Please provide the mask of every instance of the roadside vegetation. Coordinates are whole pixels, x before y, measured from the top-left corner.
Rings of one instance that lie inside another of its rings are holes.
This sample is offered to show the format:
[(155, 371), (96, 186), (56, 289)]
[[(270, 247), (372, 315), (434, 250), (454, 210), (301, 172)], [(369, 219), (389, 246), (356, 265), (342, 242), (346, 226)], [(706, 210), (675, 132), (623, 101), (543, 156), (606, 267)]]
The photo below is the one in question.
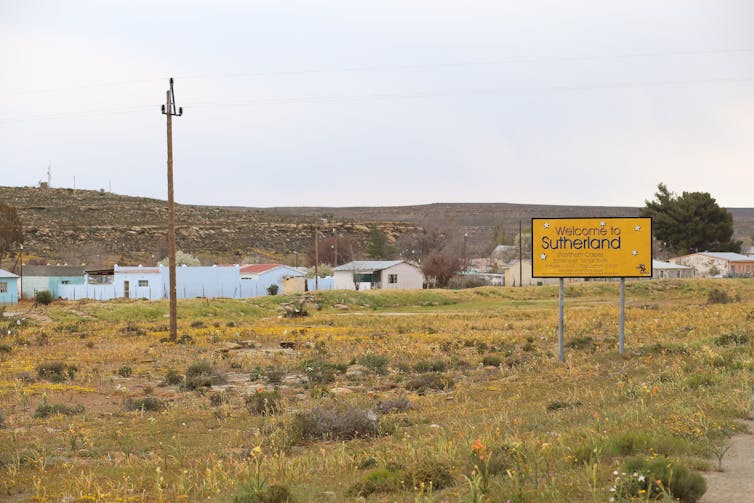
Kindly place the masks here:
[(25, 305), (0, 321), (0, 499), (15, 501), (232, 501), (240, 502), (329, 501), (507, 501), (516, 502), (698, 500), (705, 491), (704, 472), (724, 468), (728, 439), (751, 413), (754, 352), (754, 280), (628, 281), (625, 356), (618, 355), (618, 283), (598, 282), (569, 284), (566, 289), (566, 363), (557, 357), (557, 288), (482, 288), (459, 291), (385, 292), (320, 292), (297, 298), (279, 295), (250, 300), (192, 300), (179, 302), (179, 339), (169, 344), (166, 301), (54, 302), (27, 312)]

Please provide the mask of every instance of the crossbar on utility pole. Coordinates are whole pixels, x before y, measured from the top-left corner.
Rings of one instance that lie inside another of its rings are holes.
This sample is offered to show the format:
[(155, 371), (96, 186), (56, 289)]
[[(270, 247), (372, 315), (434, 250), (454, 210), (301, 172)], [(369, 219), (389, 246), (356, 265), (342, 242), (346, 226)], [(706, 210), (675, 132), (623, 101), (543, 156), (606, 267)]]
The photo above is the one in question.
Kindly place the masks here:
[(172, 116), (182, 116), (183, 111), (181, 106), (176, 113), (173, 85), (173, 78), (170, 78), (170, 88), (166, 93), (166, 104), (162, 106), (162, 114), (166, 115), (167, 123), (167, 173), (168, 195), (168, 244), (169, 278), (170, 324), (170, 341), (177, 341), (177, 310), (176, 287), (176, 256), (174, 191), (173, 182), (173, 160), (172, 137)]

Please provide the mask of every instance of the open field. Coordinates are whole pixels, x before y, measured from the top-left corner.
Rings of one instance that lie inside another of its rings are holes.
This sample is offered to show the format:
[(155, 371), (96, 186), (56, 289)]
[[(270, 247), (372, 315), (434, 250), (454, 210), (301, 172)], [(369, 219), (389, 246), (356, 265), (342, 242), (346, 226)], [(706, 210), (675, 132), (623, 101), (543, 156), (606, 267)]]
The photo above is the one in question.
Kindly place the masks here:
[[(167, 344), (167, 303), (139, 301), (61, 302), (32, 309), (29, 304), (6, 309), (0, 346), (0, 501), (352, 501), (363, 496), (368, 501), (626, 501), (664, 494), (695, 502), (704, 483), (693, 475), (725, 466), (725, 444), (751, 410), (754, 345), (754, 280), (628, 281), (627, 285), (626, 355), (617, 354), (618, 285), (600, 282), (573, 284), (566, 287), (566, 363), (557, 359), (557, 287), (408, 292), (324, 292), (308, 296), (308, 303), (282, 296), (247, 300), (193, 300), (179, 303), (179, 344)], [(307, 316), (284, 317), (284, 304), (309, 311)]]

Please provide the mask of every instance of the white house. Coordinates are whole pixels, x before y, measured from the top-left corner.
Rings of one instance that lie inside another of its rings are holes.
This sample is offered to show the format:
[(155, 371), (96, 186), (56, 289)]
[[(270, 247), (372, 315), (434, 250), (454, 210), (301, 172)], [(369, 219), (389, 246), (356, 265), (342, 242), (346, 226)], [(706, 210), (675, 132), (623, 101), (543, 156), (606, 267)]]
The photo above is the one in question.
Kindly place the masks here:
[(652, 279), (684, 278), (692, 278), (695, 276), (695, 272), (693, 268), (679, 264), (678, 264), (656, 260), (652, 260)]
[(672, 258), (671, 257), (670, 262), (691, 267), (696, 271), (696, 275), (702, 277), (750, 277), (754, 276), (754, 259), (745, 255), (729, 252), (701, 252)]
[[(241, 291), (241, 297), (253, 297), (267, 295), (268, 288), (272, 285), (277, 285), (277, 293), (293, 293), (285, 290), (286, 280), (294, 278), (305, 278), (306, 273), (296, 268), (285, 265), (277, 264), (248, 264), (240, 267)], [(302, 285), (307, 282), (303, 279)], [(302, 287), (302, 291), (306, 288)]]
[(395, 261), (354, 261), (334, 268), (334, 288), (348, 290), (391, 289), (422, 289), (424, 284), (424, 275), (419, 268), (405, 261), (399, 260)]

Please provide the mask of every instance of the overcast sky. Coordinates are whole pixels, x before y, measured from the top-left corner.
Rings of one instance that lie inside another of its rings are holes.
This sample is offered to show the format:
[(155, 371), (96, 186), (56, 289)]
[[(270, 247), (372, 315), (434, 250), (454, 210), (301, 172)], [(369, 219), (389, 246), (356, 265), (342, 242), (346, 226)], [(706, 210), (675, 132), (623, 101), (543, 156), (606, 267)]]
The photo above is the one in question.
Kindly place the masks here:
[(160, 112), (170, 76), (175, 77), (175, 96), (185, 115), (174, 120), (175, 198), (180, 203), (251, 206), (350, 205), (395, 205), (440, 202), (492, 202), (638, 206), (652, 197), (660, 181), (674, 191), (707, 191), (725, 207), (754, 207), (754, 4), (751, 0), (505, 1), (382, 0), (222, 1), (56, 1), (0, 0), (0, 185), (36, 185), (52, 166), (52, 186), (104, 189), (123, 194), (166, 199), (166, 119)]

